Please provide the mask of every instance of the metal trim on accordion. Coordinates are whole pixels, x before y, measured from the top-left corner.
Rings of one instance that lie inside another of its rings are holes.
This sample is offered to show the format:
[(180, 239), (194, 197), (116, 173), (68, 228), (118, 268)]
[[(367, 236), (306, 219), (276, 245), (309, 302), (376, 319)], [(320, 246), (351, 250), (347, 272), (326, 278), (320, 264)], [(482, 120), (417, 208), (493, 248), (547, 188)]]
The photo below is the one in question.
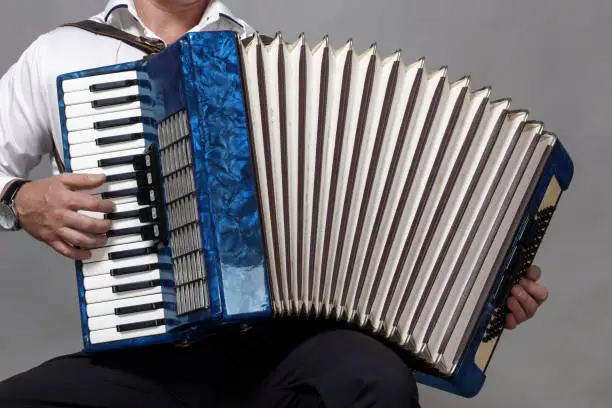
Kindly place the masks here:
[(293, 44), (280, 37), (239, 39), (232, 31), (190, 33), (160, 53), (144, 60), (59, 75), (57, 82), (65, 167), (67, 172), (107, 174), (107, 183), (90, 193), (116, 202), (114, 214), (86, 214), (113, 220), (106, 247), (94, 250), (91, 259), (75, 263), (84, 347), (89, 352), (195, 341), (208, 334), (272, 319), (307, 318), (364, 332), (393, 347), (416, 371), (419, 382), (468, 398), (477, 394), (484, 384), (486, 370), (503, 332), (509, 291), (531, 265), (560, 199), (573, 177), (573, 163), (559, 139), (540, 122), (529, 119), (529, 111), (510, 109), (510, 99), (492, 100), (490, 87), (471, 90), (471, 77), (450, 81), (446, 66), (429, 72), (423, 58), (405, 65), (400, 52), (381, 59), (375, 44), (359, 55), (352, 41), (335, 50), (327, 37), (312, 48), (302, 34)]

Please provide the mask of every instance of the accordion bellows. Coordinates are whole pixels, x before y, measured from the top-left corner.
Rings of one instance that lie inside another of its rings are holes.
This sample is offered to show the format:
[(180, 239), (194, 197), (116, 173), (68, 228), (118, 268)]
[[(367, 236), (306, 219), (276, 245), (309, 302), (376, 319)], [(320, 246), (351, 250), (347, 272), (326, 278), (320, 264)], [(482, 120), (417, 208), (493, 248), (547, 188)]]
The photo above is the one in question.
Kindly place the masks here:
[[(512, 108), (510, 99), (492, 99), (490, 87), (473, 88), (470, 77), (451, 80), (447, 68), (427, 69), (424, 58), (407, 64), (400, 52), (381, 58), (375, 45), (359, 53), (351, 40), (336, 50), (327, 38), (312, 47), (303, 35), (290, 44), (278, 34), (273, 38), (256, 36), (241, 41), (231, 32), (190, 33), (161, 53), (142, 61), (62, 75), (58, 81), (67, 171), (103, 172), (112, 178), (107, 187), (95, 192), (124, 206), (116, 220), (138, 217), (134, 229), (114, 231), (108, 247), (77, 267), (85, 349), (95, 350), (188, 340), (226, 325), (251, 324), (263, 318), (312, 318), (364, 331), (400, 349), (417, 362), (421, 382), (464, 396), (476, 395), (484, 380), (484, 372), (503, 331), (510, 288), (519, 281), (533, 261), (563, 191), (568, 188), (573, 172), (572, 162), (557, 137), (525, 111)], [(132, 194), (116, 185), (132, 178)], [(123, 106), (129, 94), (139, 105)]]
[(529, 121), (527, 111), (510, 111), (510, 99), (491, 101), (489, 88), (471, 90), (470, 77), (450, 81), (446, 67), (428, 72), (423, 59), (407, 66), (398, 54), (382, 59), (373, 47), (359, 55), (351, 41), (338, 50), (332, 49), (327, 40), (310, 49), (303, 36), (297, 43), (288, 44), (278, 36), (263, 48), (257, 39), (244, 47), (244, 71), (252, 132), (254, 155), (275, 311), (282, 314), (323, 313), (332, 318), (357, 322), (381, 331), (447, 374), (453, 370), (464, 336), (500, 260), (500, 253), (522, 204), (557, 138), (546, 132), (542, 123)]

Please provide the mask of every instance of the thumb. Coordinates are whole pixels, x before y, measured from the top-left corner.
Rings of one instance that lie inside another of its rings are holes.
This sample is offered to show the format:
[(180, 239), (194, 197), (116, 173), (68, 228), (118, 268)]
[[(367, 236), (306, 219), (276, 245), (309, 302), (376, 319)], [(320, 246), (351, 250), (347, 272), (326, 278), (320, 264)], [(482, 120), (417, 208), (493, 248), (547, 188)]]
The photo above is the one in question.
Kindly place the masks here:
[(101, 185), (105, 182), (106, 178), (105, 174), (83, 174), (65, 173), (60, 176), (60, 181), (68, 188), (77, 190), (80, 189), (89, 189), (97, 187)]

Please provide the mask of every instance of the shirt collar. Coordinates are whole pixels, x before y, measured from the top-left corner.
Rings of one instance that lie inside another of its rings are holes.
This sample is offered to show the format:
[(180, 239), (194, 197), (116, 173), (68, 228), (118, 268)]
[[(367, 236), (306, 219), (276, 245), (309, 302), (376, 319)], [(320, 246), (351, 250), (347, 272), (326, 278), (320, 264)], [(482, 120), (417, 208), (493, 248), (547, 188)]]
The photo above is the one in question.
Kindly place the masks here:
[[(142, 21), (138, 15), (133, 0), (109, 0), (104, 11), (100, 17), (107, 23), (135, 35), (159, 39)], [(211, 30), (228, 30), (235, 31), (245, 36), (253, 34), (254, 30), (243, 20), (234, 15), (228, 7), (219, 0), (212, 0), (203, 15), (199, 23), (189, 31), (191, 32)]]

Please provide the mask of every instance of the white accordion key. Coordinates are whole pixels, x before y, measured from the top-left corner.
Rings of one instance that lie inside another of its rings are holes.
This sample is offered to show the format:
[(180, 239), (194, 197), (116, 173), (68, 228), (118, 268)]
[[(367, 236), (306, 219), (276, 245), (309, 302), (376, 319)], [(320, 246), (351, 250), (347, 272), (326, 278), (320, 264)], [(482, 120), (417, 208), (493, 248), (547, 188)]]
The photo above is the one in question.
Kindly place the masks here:
[(92, 331), (89, 335), (92, 344), (106, 343), (116, 341), (163, 334), (167, 332), (169, 328), (162, 319), (147, 322), (141, 325), (135, 324), (135, 327), (145, 327), (143, 328), (134, 329), (121, 331), (116, 328)]
[(71, 158), (75, 158), (96, 155), (107, 154), (141, 148), (145, 148), (146, 144), (143, 136), (138, 134), (129, 134), (119, 138), (118, 141), (106, 144), (101, 144), (94, 142), (83, 143), (76, 145), (70, 147), (70, 154)]
[[(154, 228), (162, 228), (156, 222), (161, 221), (157, 209), (158, 208), (142, 206), (142, 208), (132, 211), (120, 213), (115, 213), (106, 215), (101, 213), (81, 212), (80, 213), (87, 216), (92, 216), (92, 218), (101, 219), (107, 218), (112, 219), (110, 230), (107, 234), (107, 247), (131, 243), (143, 240), (143, 236), (147, 236), (155, 235)], [(134, 204), (139, 207), (137, 203), (120, 204), (118, 207)], [(118, 217), (126, 217), (124, 218), (116, 218)]]
[(75, 158), (71, 159), (71, 166), (74, 171), (83, 170), (101, 167), (107, 167), (105, 166), (99, 166), (99, 160), (110, 159), (116, 159), (121, 157), (126, 158), (136, 155), (141, 155), (145, 153), (145, 148), (138, 148), (136, 149), (132, 149), (119, 152), (111, 152), (90, 156), (83, 157), (79, 158)]
[(123, 164), (119, 165), (104, 167), (96, 167), (74, 171), (75, 174), (103, 174), (106, 176), (124, 174), (132, 173), (136, 171), (136, 170), (133, 164)]
[(91, 318), (100, 316), (120, 314), (129, 312), (133, 310), (137, 310), (141, 311), (148, 307), (150, 308), (163, 302), (176, 303), (175, 296), (159, 293), (157, 294), (149, 295), (104, 302), (93, 303), (86, 306), (86, 310), (87, 316)]
[(125, 111), (146, 110), (150, 105), (150, 98), (137, 95), (132, 95), (115, 98), (99, 100), (68, 106), (66, 108), (66, 116), (68, 120), (90, 116), (104, 115), (114, 113), (122, 113)]
[(107, 240), (107, 246), (114, 246), (142, 241), (144, 237), (149, 239), (152, 237), (159, 236), (160, 232), (159, 229), (159, 225), (152, 223), (142, 223), (138, 222), (139, 225), (127, 228), (113, 229), (110, 231)]
[[(155, 189), (158, 185), (157, 176), (154, 170), (148, 171), (143, 171), (117, 174), (107, 176), (107, 181), (100, 186), (93, 189), (86, 190), (87, 194), (94, 195), (103, 199), (108, 199), (112, 200), (118, 205), (123, 205), (130, 204), (134, 205), (149, 204), (155, 205), (161, 203), (161, 197), (155, 197), (161, 193), (156, 193)], [(146, 189), (152, 189), (147, 196)]]
[(133, 272), (148, 270), (147, 268), (154, 269), (158, 269), (159, 258), (157, 254), (148, 254), (146, 255), (142, 255), (120, 259), (116, 259), (89, 263), (83, 263), (82, 268), (82, 272), (84, 277), (94, 276), (103, 274), (118, 273), (135, 273)]
[(122, 259), (144, 255), (148, 255), (157, 253), (156, 246), (156, 242), (152, 241), (145, 241), (133, 243), (91, 250), (92, 256), (83, 262), (86, 263)]
[(133, 138), (137, 136), (141, 138), (143, 133), (155, 134), (155, 128), (147, 124), (141, 122), (132, 124), (126, 126), (114, 127), (103, 129), (86, 129), (68, 132), (67, 140), (71, 150), (76, 145), (83, 143), (93, 142), (97, 144), (102, 145), (113, 143), (119, 140), (123, 141), (129, 136)]
[(90, 290), (85, 292), (85, 299), (88, 304), (100, 302), (104, 302), (141, 296), (155, 294), (163, 292), (162, 284), (160, 280), (150, 280), (122, 286), (118, 288), (120, 290), (113, 290), (113, 287), (108, 287)]
[(62, 89), (65, 95), (74, 92), (83, 91), (87, 90), (91, 92), (102, 91), (124, 88), (137, 85), (139, 79), (139, 75), (137, 71), (132, 70), (113, 73), (97, 75), (79, 78), (63, 80), (62, 85)]
[(88, 326), (90, 330), (94, 331), (108, 329), (113, 329), (119, 326), (150, 321), (153, 320), (158, 320), (170, 317), (171, 318), (175, 316), (175, 313), (162, 308), (158, 308), (153, 310), (132, 313), (124, 315), (107, 315), (88, 319)]
[(147, 109), (144, 108), (134, 109), (123, 111), (106, 113), (81, 117), (72, 118), (66, 119), (66, 127), (68, 132), (75, 131), (79, 131), (89, 129), (107, 129), (121, 127), (141, 123), (143, 123), (143, 118), (150, 114)]
[(138, 273), (134, 273), (122, 275), (113, 275), (109, 274), (92, 276), (93, 277), (85, 277), (83, 282), (85, 290), (88, 291), (105, 288), (125, 285), (143, 282), (146, 281), (151, 281), (162, 278), (163, 274), (159, 268), (152, 270)]
[(148, 225), (153, 222), (160, 221), (162, 216), (156, 207), (141, 205), (133, 201), (132, 203), (120, 204), (115, 207), (115, 212), (108, 214), (85, 211), (79, 211), (80, 214), (97, 219), (112, 219), (110, 230), (118, 230), (127, 228), (131, 228)]
[(149, 90), (141, 88), (137, 85), (129, 85), (129, 86), (117, 88), (111, 88), (107, 90), (102, 90), (94, 92), (89, 89), (66, 93), (64, 96), (64, 102), (67, 108), (76, 105), (91, 103), (97, 101), (101, 101), (132, 96), (150, 96)]
[[(150, 225), (152, 221), (146, 222), (142, 222), (137, 218), (129, 218), (126, 219), (113, 220), (111, 224), (111, 230), (118, 230), (135, 228)], [(144, 207), (147, 208), (153, 208), (151, 207)]]
[(123, 180), (121, 181), (111, 182), (107, 182), (103, 184), (99, 187), (93, 189), (85, 190), (83, 191), (87, 194), (94, 195), (99, 195), (103, 193), (115, 192), (124, 190), (129, 189), (133, 189), (138, 187), (137, 180)]

